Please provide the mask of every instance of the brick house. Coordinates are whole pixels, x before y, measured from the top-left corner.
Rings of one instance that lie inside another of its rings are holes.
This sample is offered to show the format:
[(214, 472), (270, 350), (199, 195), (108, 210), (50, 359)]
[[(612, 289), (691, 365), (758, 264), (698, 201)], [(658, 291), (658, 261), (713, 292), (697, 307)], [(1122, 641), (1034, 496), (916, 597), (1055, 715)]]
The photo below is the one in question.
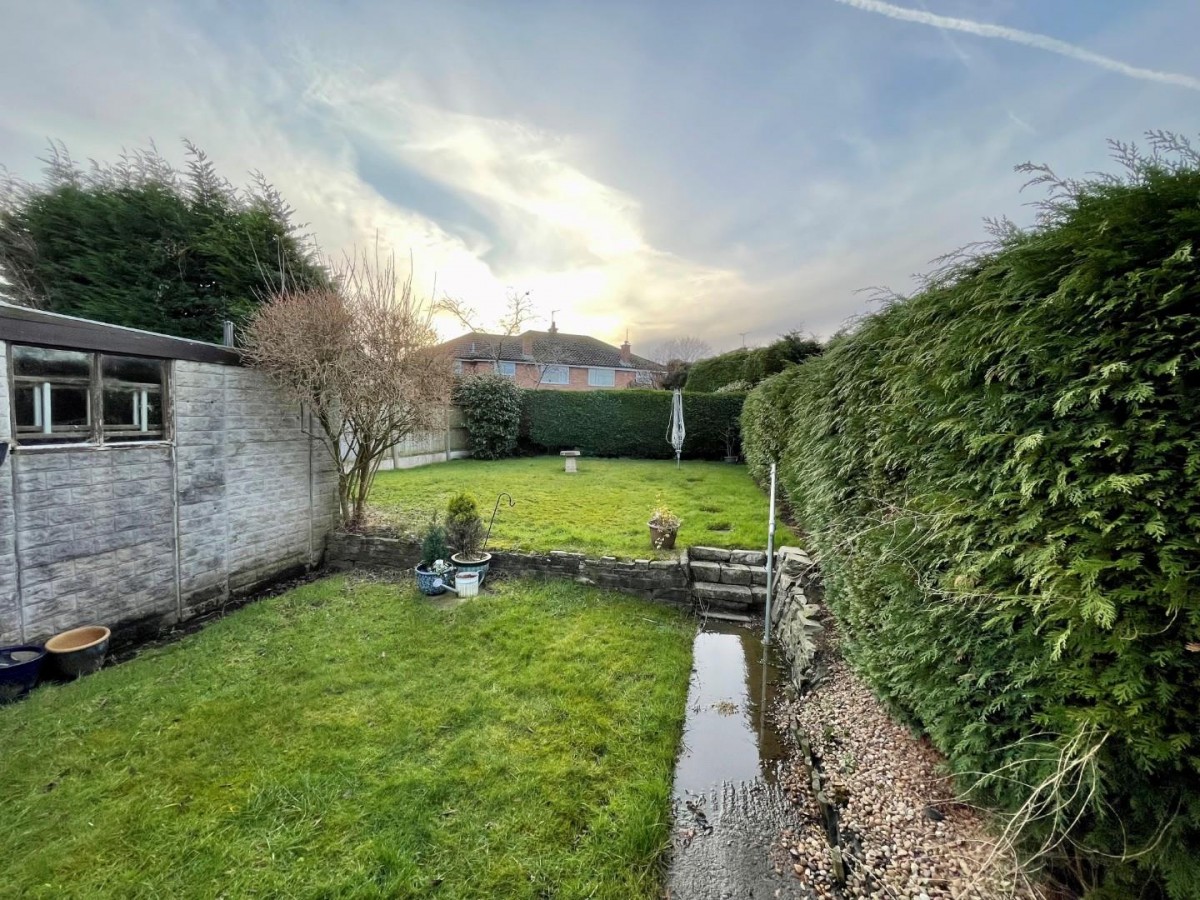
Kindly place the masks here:
[(521, 388), (541, 388), (563, 390), (591, 390), (636, 387), (657, 388), (666, 368), (654, 361), (632, 354), (628, 340), (618, 347), (589, 336), (560, 333), (552, 324), (550, 331), (527, 331), (518, 335), (507, 336), (472, 332), (440, 345), (454, 358), (455, 371), (460, 374), (496, 373), (513, 379)]

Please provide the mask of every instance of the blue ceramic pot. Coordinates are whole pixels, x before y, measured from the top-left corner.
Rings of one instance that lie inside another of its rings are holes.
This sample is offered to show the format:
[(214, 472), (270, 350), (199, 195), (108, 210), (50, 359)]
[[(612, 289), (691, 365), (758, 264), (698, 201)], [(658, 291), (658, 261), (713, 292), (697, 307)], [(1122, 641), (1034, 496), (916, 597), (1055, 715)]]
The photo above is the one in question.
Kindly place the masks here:
[(16, 645), (0, 647), (0, 703), (8, 702), (18, 699), (28, 693), (37, 684), (45, 655), (45, 649), (39, 645)]
[(429, 570), (423, 565), (418, 565), (415, 569), (418, 588), (425, 596), (437, 596), (446, 592), (446, 581), (453, 578), (454, 573), (453, 569), (443, 574), (438, 574)]

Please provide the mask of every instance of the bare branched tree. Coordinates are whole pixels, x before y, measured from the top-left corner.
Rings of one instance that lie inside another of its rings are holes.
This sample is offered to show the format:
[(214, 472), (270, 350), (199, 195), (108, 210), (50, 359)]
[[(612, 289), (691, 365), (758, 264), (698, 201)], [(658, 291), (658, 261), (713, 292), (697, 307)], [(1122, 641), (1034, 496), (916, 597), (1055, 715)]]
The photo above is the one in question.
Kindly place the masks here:
[(450, 315), (470, 332), (492, 335), (499, 338), (487, 345), (488, 357), (494, 362), (500, 361), (505, 346), (512, 346), (511, 342), (506, 342), (505, 338), (512, 338), (526, 330), (529, 324), (539, 317), (533, 305), (530, 291), (509, 290), (504, 312), (491, 328), (485, 326), (478, 312), (460, 299), (447, 297), (438, 301), (435, 310)]
[(711, 345), (702, 339), (694, 336), (685, 336), (660, 342), (653, 350), (652, 357), (655, 361), (664, 364), (673, 361), (677, 361), (689, 364), (713, 355)]
[(333, 268), (335, 279), (331, 287), (278, 291), (258, 309), (246, 332), (248, 358), (258, 368), (270, 375), (292, 399), (299, 401), (325, 442), (337, 468), (342, 521), (347, 529), (356, 530), (363, 524), (368, 498), (381, 461), (392, 446), (414, 432), (428, 428), (440, 420), (447, 405), (453, 378), (449, 359), (433, 350), (437, 338), (431, 322), (433, 306), (413, 294), (411, 271), (403, 280), (397, 273), (394, 255), (383, 256), (377, 246), (373, 254), (357, 250)]

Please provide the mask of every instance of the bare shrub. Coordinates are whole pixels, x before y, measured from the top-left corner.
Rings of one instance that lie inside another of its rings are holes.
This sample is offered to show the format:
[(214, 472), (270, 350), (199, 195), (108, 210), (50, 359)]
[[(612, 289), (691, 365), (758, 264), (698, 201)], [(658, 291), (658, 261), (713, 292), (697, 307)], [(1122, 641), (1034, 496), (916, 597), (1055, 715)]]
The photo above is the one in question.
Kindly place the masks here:
[(246, 354), (253, 365), (270, 375), (290, 397), (299, 402), (322, 437), (337, 467), (342, 524), (351, 531), (362, 526), (368, 498), (380, 463), (391, 447), (413, 432), (432, 427), (445, 413), (453, 378), (449, 359), (434, 349), (437, 339), (431, 322), (432, 305), (413, 294), (411, 273), (402, 280), (397, 272), (394, 255), (382, 256), (377, 247), (373, 254), (357, 250), (332, 267), (335, 281), (331, 287), (285, 289), (270, 296), (254, 315), (247, 330)]

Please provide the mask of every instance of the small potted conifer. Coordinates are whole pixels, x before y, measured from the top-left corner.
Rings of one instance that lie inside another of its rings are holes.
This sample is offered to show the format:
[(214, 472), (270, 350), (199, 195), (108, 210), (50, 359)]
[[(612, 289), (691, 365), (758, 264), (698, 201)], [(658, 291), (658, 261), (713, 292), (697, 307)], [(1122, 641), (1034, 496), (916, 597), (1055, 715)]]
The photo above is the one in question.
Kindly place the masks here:
[(421, 562), (416, 566), (415, 571), (418, 587), (425, 596), (437, 596), (447, 591), (447, 582), (453, 578), (454, 568), (449, 561), (450, 552), (446, 537), (446, 529), (434, 517), (429, 524), (420, 535), (421, 543)]
[(450, 545), (457, 550), (450, 558), (458, 573), (477, 572), (481, 587), (489, 568), (491, 555), (482, 550), (485, 534), (475, 499), (466, 493), (458, 493), (449, 503), (446, 521), (446, 532)]

